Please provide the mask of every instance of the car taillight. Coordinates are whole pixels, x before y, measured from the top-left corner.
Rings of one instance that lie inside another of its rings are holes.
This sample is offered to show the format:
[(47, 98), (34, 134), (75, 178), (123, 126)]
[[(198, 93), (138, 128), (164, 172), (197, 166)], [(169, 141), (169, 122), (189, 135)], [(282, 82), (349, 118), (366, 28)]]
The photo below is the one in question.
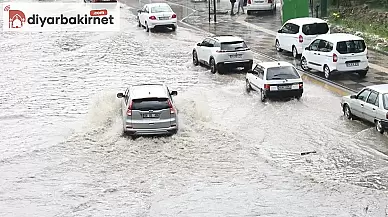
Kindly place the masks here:
[(303, 83), (299, 83), (299, 89), (303, 89)]
[(156, 17), (154, 16), (150, 16), (149, 19), (152, 20), (156, 20)]
[(337, 62), (338, 61), (338, 57), (334, 52), (333, 57), (333, 62)]
[(303, 36), (301, 35), (299, 35), (299, 42), (302, 43), (303, 41)]
[(247, 1), (248, 4), (252, 4), (252, 1), (250, 0)]
[(268, 0), (268, 3), (272, 3), (273, 1), (272, 0)]
[(226, 50), (218, 50), (215, 52), (220, 53), (226, 52)]
[(127, 111), (127, 115), (130, 116), (132, 115), (132, 112), (133, 102), (131, 101)]
[(388, 119), (388, 113), (386, 113), (386, 119)]
[(177, 17), (175, 13), (174, 15), (173, 13), (172, 18), (176, 18)]
[(174, 114), (175, 112), (175, 110), (170, 99), (169, 98), (168, 103), (170, 110), (170, 114)]
[(264, 84), (264, 89), (269, 90), (270, 89), (270, 85), (268, 84)]

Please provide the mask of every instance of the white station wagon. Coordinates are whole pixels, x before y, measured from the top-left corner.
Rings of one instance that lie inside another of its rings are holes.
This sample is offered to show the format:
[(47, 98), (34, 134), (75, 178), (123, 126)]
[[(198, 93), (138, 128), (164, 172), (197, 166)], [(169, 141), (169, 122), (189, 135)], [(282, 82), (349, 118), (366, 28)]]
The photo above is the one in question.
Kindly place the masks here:
[(351, 119), (357, 117), (368, 121), (375, 124), (376, 130), (382, 134), (383, 132), (388, 130), (388, 84), (382, 84), (380, 85), (376, 85), (370, 86), (363, 88), (360, 92), (355, 95), (346, 96), (342, 97), (341, 103), (341, 107), (343, 111), (346, 118)]
[(284, 50), (292, 53), (294, 58), (299, 57), (302, 52), (303, 52), (304, 48), (308, 46), (317, 36), (330, 33), (329, 27), (326, 21), (318, 18), (305, 17), (303, 18), (296, 18), (288, 20), (278, 32), (276, 36), (275, 45), (277, 51), (280, 52)]
[(349, 34), (341, 33), (336, 33), (334, 34), (323, 35), (318, 37), (303, 51), (301, 59), (301, 68), (306, 71), (313, 69), (324, 73), (326, 79), (330, 79), (333, 73), (347, 72), (350, 73), (356, 72), (362, 78), (366, 76), (369, 68), (367, 53), (367, 47), (363, 38)]

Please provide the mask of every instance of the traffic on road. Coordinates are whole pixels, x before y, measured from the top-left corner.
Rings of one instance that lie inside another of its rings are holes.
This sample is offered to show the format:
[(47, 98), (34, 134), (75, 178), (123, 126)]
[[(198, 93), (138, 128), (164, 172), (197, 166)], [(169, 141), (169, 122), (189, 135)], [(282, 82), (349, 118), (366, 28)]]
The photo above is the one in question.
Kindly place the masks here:
[[(84, 32), (38, 33), (29, 35), (1, 33), (0, 49), (2, 96), (0, 121), (3, 126), (0, 161), (0, 217), (27, 216), (222, 216), (384, 216), (388, 205), (388, 175), (386, 167), (388, 148), (388, 137), (384, 133), (388, 128), (388, 85), (371, 85), (356, 93), (345, 91), (340, 95), (332, 92), (327, 84), (314, 80), (292, 62), (269, 59), (254, 52), (251, 36), (243, 37), (236, 34), (207, 34), (180, 25), (179, 13), (172, 4), (140, 4), (133, 0), (121, 1), (121, 32)], [(361, 39), (341, 40), (326, 38), (328, 34), (317, 34), (297, 52), (300, 63), (306, 60), (305, 70), (313, 69), (314, 62), (306, 52), (312, 52), (316, 43), (320, 52), (336, 52), (339, 63), (342, 58), (351, 58), (342, 53), (365, 53), (367, 48)], [(280, 37), (273, 36), (270, 43), (273, 51), (288, 50)], [(333, 57), (331, 53), (326, 65), (333, 71)], [(152, 29), (160, 25), (168, 28)], [(344, 49), (336, 49), (344, 44)], [(277, 39), (280, 45), (275, 47)]]

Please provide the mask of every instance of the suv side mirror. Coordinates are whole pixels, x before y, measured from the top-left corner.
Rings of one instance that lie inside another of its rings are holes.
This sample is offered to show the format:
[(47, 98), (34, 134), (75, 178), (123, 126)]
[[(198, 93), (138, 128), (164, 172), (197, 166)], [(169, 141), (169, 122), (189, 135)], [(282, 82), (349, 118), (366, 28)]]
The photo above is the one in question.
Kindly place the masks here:
[(170, 94), (174, 96), (178, 95), (178, 92), (176, 91), (171, 91), (171, 93)]
[(197, 43), (197, 46), (201, 46), (202, 44), (201, 43)]
[(140, 9), (136, 11), (139, 13), (142, 13), (142, 10)]
[(310, 50), (310, 47), (306, 47), (305, 50)]
[(282, 33), (282, 29), (280, 29), (276, 32), (281, 33)]
[(357, 95), (351, 95), (350, 98), (352, 99), (356, 99), (357, 97)]
[(122, 93), (117, 93), (117, 98), (123, 98), (124, 96), (124, 94)]

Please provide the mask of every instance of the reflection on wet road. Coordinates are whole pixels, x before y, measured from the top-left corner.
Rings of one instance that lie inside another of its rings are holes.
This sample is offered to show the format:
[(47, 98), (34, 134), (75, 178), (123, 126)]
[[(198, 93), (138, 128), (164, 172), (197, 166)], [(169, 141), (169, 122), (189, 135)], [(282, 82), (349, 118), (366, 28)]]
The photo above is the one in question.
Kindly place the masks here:
[[(0, 84), (2, 92), (0, 107), (2, 111), (0, 119), (2, 125), (0, 151), (0, 216), (229, 216), (363, 216), (367, 207), (369, 216), (383, 216), (388, 202), (385, 191), (388, 184), (386, 167), (387, 137), (377, 134), (372, 127), (357, 121), (350, 122), (343, 118), (340, 110), (339, 97), (306, 80), (304, 96), (301, 101), (275, 102), (261, 103), (257, 93), (246, 94), (244, 90), (244, 75), (213, 75), (206, 69), (192, 65), (190, 56), (193, 44), (205, 37), (182, 27), (175, 33), (148, 33), (136, 26), (135, 18), (126, 7), (122, 10), (122, 33), (78, 33), (9, 35), (1, 32), (3, 40), (0, 45), (2, 63)], [(174, 137), (129, 139), (121, 136), (120, 106), (115, 94), (131, 83), (164, 81), (179, 93), (175, 100), (180, 111), (181, 131)], [(315, 155), (300, 155), (305, 151), (316, 151)]]

